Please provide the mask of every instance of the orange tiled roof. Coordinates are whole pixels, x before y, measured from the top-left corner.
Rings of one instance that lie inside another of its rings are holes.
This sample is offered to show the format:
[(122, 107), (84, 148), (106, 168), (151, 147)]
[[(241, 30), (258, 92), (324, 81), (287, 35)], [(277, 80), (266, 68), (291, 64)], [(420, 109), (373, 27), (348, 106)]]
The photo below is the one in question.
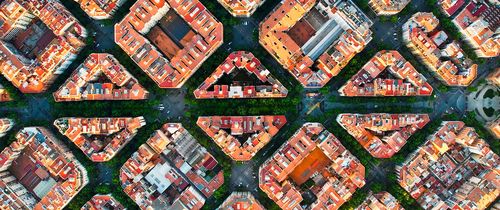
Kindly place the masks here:
[(404, 209), (396, 198), (391, 195), (390, 193), (384, 191), (374, 194), (371, 192), (362, 204), (355, 209), (357, 210), (404, 210)]
[[(369, 28), (373, 23), (352, 1), (323, 1), (319, 5), (317, 0), (283, 0), (274, 10), (260, 25), (259, 41), (264, 48), (306, 88), (315, 88), (324, 86), (330, 79), (338, 74), (345, 65), (371, 41), (372, 33)], [(317, 70), (313, 70), (314, 64)]]
[(378, 15), (394, 15), (402, 11), (411, 0), (369, 0), (369, 4), (372, 10)]
[(440, 34), (446, 34), (442, 32), (436, 33), (435, 29), (439, 25), (439, 20), (431, 13), (424, 13), (420, 12), (413, 15), (403, 26), (403, 39), (412, 52), (414, 54), (442, 81), (449, 86), (468, 86), (473, 82), (477, 75), (478, 64), (473, 64), (471, 60), (465, 57), (465, 54), (458, 44), (458, 43), (454, 41), (443, 46), (440, 46), (442, 42), (438, 45), (430, 36), (431, 33)]
[(74, 0), (78, 3), (79, 3), (81, 8), (91, 17), (98, 20), (107, 19), (111, 18), (118, 8), (119, 7), (126, 1), (122, 0)]
[(346, 149), (334, 135), (329, 132), (319, 123), (306, 123), (266, 161), (260, 166), (259, 173), (259, 186), (268, 196), (271, 199), (283, 209), (303, 209), (300, 204), (303, 199), (301, 195), (301, 189), (295, 186), (301, 184), (307, 180), (312, 180), (316, 183), (310, 188), (316, 194), (317, 200), (307, 208), (314, 209), (319, 209), (323, 208), (332, 209), (337, 209), (345, 202), (349, 199), (356, 190), (364, 185), (365, 170), (363, 165)]
[(122, 204), (117, 201), (111, 194), (104, 195), (96, 194), (83, 206), (82, 206), (81, 210), (103, 210), (107, 209), (114, 210), (124, 210), (125, 208)]
[[(264, 66), (261, 63), (252, 53), (244, 51), (238, 51), (230, 54), (223, 63), (220, 64), (210, 76), (206, 78), (204, 82), (194, 91), (194, 94), (197, 99), (202, 99), (217, 98), (221, 99), (232, 98), (279, 98), (287, 96), (288, 90), (276, 79), (271, 75), (269, 70)], [(255, 76), (263, 84), (259, 85), (255, 85), (247, 81), (233, 81), (233, 84), (226, 84), (216, 85), (217, 81), (222, 77), (227, 76), (241, 70), (246, 70), (250, 75), (248, 76)]]
[(339, 114), (336, 121), (345, 129), (373, 156), (377, 158), (390, 158), (395, 154), (405, 145), (408, 138), (423, 127), (431, 120), (427, 114), (394, 114), (374, 113), (372, 114)]
[(143, 117), (138, 117), (134, 118), (60, 118), (55, 121), (54, 124), (62, 134), (66, 136), (78, 147), (94, 162), (103, 162), (108, 161), (116, 155), (136, 134), (141, 127), (145, 125), (145, 121)]
[(181, 209), (201, 209), (207, 197), (209, 197), (224, 183), (224, 178), (222, 169), (218, 164), (214, 157), (189, 134), (187, 130), (183, 128), (181, 124), (175, 123), (167, 123), (159, 130), (155, 131), (147, 141), (125, 162), (120, 171), (120, 179), (125, 193), (138, 204), (141, 209), (158, 209), (162, 208)]
[(396, 167), (399, 184), (425, 209), (439, 208), (446, 209), (484, 209), (490, 205), (500, 194), (500, 184), (497, 178), (500, 174), (496, 168), (500, 161), (499, 156), (492, 151), (484, 140), (479, 138), (478, 134), (470, 127), (466, 127), (464, 123), (459, 121), (448, 121), (442, 123), (442, 126), (433, 134), (428, 139), (422, 146), (413, 153), (409, 155), (404, 163)]
[[(8, 22), (6, 26), (1, 28), (0, 37), (0, 72), (19, 89), (22, 93), (39, 93), (45, 91), (55, 78), (65, 70), (85, 44), (86, 31), (63, 5), (57, 1), (27, 0), (22, 1), (14, 0), (6, 0), (0, 3), (0, 18), (2, 22)], [(31, 24), (33, 18), (39, 18), (57, 37), (49, 43), (35, 59), (28, 59), (11, 45), (8, 41), (18, 33), (23, 30)], [(13, 15), (14, 11), (18, 14)]]
[[(282, 115), (277, 116), (221, 116), (199, 117), (197, 123), (197, 124), (207, 135), (213, 139), (216, 144), (220, 147), (226, 155), (230, 156), (233, 160), (240, 161), (248, 161), (261, 149), (270, 142), (273, 136), (277, 134), (280, 129), (286, 124), (286, 117)], [(244, 138), (244, 136), (248, 136), (248, 138), (241, 141), (237, 138)]]
[(266, 0), (218, 0), (219, 3), (232, 15), (236, 17), (249, 17), (255, 12), (258, 7), (262, 5), (265, 1)]
[(0, 154), (0, 170), (4, 173), (0, 181), (0, 191), (2, 195), (0, 206), (1, 209), (63, 209), (71, 200), (88, 182), (88, 177), (85, 169), (67, 148), (46, 129), (41, 127), (27, 127), (18, 132), (16, 136), (17, 140), (3, 150)]
[[(147, 98), (149, 93), (144, 87), (140, 85), (136, 78), (132, 75), (115, 59), (113, 55), (104, 53), (92, 53), (73, 73), (66, 81), (53, 95), (56, 102), (67, 101), (100, 100), (142, 100)], [(103, 74), (111, 83), (106, 83), (92, 82), (98, 79)]]
[(10, 96), (10, 95), (6, 89), (0, 84), (0, 102), (5, 102), (10, 101), (13, 99)]
[(218, 209), (231, 210), (263, 210), (265, 209), (254, 197), (250, 192), (232, 192), (230, 196), (226, 198), (226, 199), (221, 205)]
[[(179, 88), (223, 42), (223, 25), (197, 0), (139, 0), (131, 7), (130, 12), (121, 22), (115, 25), (115, 41), (149, 77), (156, 82), (159, 87), (164, 88)], [(173, 11), (185, 21), (196, 34), (184, 43), (184, 48), (180, 50), (171, 58), (167, 59), (145, 36), (156, 23), (169, 11)]]
[[(379, 52), (367, 63), (344, 85), (339, 90), (340, 95), (345, 96), (419, 96), (429, 96), (432, 94), (433, 90), (432, 86), (426, 81), (427, 79), (421, 74), (407, 61), (402, 56), (398, 51), (384, 51)], [(387, 70), (397, 79), (380, 78), (379, 75)]]

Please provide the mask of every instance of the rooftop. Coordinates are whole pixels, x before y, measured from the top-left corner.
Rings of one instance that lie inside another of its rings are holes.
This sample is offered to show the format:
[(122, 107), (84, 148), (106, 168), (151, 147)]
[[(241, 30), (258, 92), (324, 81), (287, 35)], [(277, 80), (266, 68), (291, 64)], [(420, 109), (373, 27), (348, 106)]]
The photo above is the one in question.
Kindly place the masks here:
[(480, 57), (498, 57), (500, 54), (500, 39), (498, 36), (498, 28), (500, 25), (500, 21), (498, 17), (500, 16), (500, 9), (497, 2), (488, 3), (488, 1), (478, 2), (471, 1), (453, 20), (454, 24), (457, 26), (467, 42), (475, 49), (476, 54)]
[(86, 170), (66, 147), (47, 130), (41, 127), (26, 127), (19, 131), (16, 136), (17, 141), (14, 142), (0, 153), (0, 170), (3, 174), (0, 180), (0, 191), (2, 195), (0, 205), (0, 209), (63, 209), (71, 200), (88, 182), (88, 178)]
[[(58, 1), (30, 0), (5, 0), (0, 3), (0, 20), (3, 24), (0, 27), (0, 71), (7, 80), (11, 81), (22, 93), (39, 93), (45, 91), (57, 76), (63, 72), (75, 58), (78, 53), (85, 45), (84, 41), (87, 34), (86, 30), (68, 10)], [(11, 42), (14, 37), (21, 33), (34, 23), (33, 19), (39, 19), (54, 34), (47, 36), (36, 44), (41, 47), (35, 58), (27, 58), (25, 54), (21, 53)]]
[(478, 65), (473, 63), (465, 54), (456, 41), (447, 41), (447, 36), (445, 32), (438, 30), (439, 20), (431, 13), (418, 12), (411, 17), (403, 26), (403, 39), (407, 46), (437, 77), (446, 85), (451, 86), (468, 86), (473, 82), (477, 75)]
[(260, 25), (259, 41), (266, 50), (306, 88), (318, 88), (324, 86), (330, 79), (338, 74), (357, 53), (361, 52), (371, 40), (372, 33), (370, 29), (372, 22), (351, 0), (320, 1), (314, 0), (283, 0), (274, 10)]
[(83, 206), (82, 206), (81, 210), (123, 210), (126, 208), (121, 204), (110, 194), (104, 195), (96, 194)]
[(210, 137), (214, 140), (214, 141), (223, 151), (223, 152), (234, 160), (239, 161), (248, 161), (253, 158), (257, 152), (270, 142), (271, 140), (286, 123), (286, 117), (282, 115), (276, 116), (221, 116), (199, 117), (197, 123), (200, 128)]
[(6, 118), (0, 118), (0, 137), (6, 136), (5, 135), (14, 125), (14, 121), (12, 119)]
[(259, 175), (259, 188), (266, 193), (270, 199), (283, 209), (304, 209), (300, 204), (303, 200), (301, 188), (297, 187), (309, 180), (315, 183), (308, 190), (316, 195), (316, 200), (308, 207), (312, 209), (318, 208), (337, 209), (348, 200), (357, 189), (362, 187), (365, 183), (365, 168), (340, 142), (334, 135), (329, 132), (319, 123), (306, 123), (266, 161), (260, 166)]
[(13, 99), (10, 96), (10, 95), (7, 90), (8, 89), (5, 89), (0, 83), (0, 102), (5, 102), (10, 101)]
[(168, 123), (163, 125), (161, 129), (154, 132), (151, 136), (125, 163), (122, 167), (120, 173), (121, 184), (124, 191), (141, 209), (158, 209), (162, 208), (183, 209), (201, 209), (207, 197), (209, 197), (223, 184), (224, 180), (222, 168), (211, 154), (202, 146), (183, 128), (181, 124), (173, 123)]
[(219, 3), (232, 15), (236, 17), (249, 17), (255, 12), (258, 7), (262, 5), (265, 1), (266, 0), (218, 0)]
[(407, 157), (406, 161), (396, 168), (398, 177), (399, 184), (425, 209), (437, 208), (448, 209), (460, 208), (461, 209), (485, 209), (500, 195), (500, 185), (497, 178), (500, 174), (496, 168), (499, 164), (500, 158), (490, 149), (488, 144), (478, 136), (472, 127), (466, 127), (464, 123), (460, 121), (445, 121), (442, 125), (421, 147)]
[(398, 200), (389, 193), (384, 191), (374, 194), (371, 191), (370, 193), (362, 204), (355, 209), (357, 210), (404, 210), (404, 209), (400, 204)]
[[(215, 70), (194, 92), (195, 97), (198, 99), (207, 99), (216, 98), (220, 99), (235, 98), (282, 98), (287, 96), (288, 90), (276, 79), (272, 76), (270, 72), (252, 53), (244, 51), (238, 51), (230, 54)], [(230, 81), (230, 84), (221, 84), (219, 80), (227, 79), (223, 77), (228, 77)], [(255, 77), (256, 79), (250, 78)]]
[(394, 15), (402, 11), (406, 6), (408, 4), (412, 1), (410, 0), (369, 0), (369, 4), (373, 11), (378, 15)]
[(219, 210), (263, 210), (265, 209), (254, 197), (250, 192), (232, 192), (230, 196), (226, 198), (226, 200), (216, 209)]
[(119, 7), (126, 1), (123, 0), (73, 0), (80, 4), (81, 8), (92, 18), (100, 20), (104, 19), (108, 19), (111, 18), (118, 8)]
[[(386, 51), (385, 50), (377, 53), (344, 85), (339, 90), (340, 96), (370, 96), (374, 97), (387, 96), (428, 96), (432, 95), (433, 90), (432, 86), (428, 83), (426, 78), (421, 74), (397, 51)], [(395, 76), (394, 80), (388, 76)], [(384, 74), (388, 72), (390, 75)]]
[[(160, 88), (179, 88), (223, 42), (223, 25), (197, 0), (184, 1), (174, 0), (139, 0), (130, 8), (130, 12), (122, 21), (115, 25), (115, 41), (148, 76), (157, 83)], [(179, 34), (181, 28), (187, 28), (186, 33)]]
[(86, 156), (94, 162), (103, 162), (108, 161), (116, 155), (136, 134), (140, 128), (146, 124), (146, 123), (143, 117), (137, 117), (135, 118), (60, 118), (55, 121), (54, 124), (59, 130), (59, 132), (67, 137), (78, 147), (84, 152)]
[(377, 158), (390, 158), (400, 150), (406, 143), (410, 136), (425, 126), (430, 120), (429, 116), (426, 114), (396, 114), (375, 113), (371, 114), (339, 114), (336, 121), (345, 129), (373, 156)]
[(125, 67), (123, 67), (113, 55), (105, 53), (92, 53), (78, 68), (74, 70), (72, 74), (66, 81), (53, 95), (56, 102), (67, 101), (103, 100), (140, 100), (147, 99), (149, 93), (144, 87), (140, 85), (136, 78), (127, 71)]

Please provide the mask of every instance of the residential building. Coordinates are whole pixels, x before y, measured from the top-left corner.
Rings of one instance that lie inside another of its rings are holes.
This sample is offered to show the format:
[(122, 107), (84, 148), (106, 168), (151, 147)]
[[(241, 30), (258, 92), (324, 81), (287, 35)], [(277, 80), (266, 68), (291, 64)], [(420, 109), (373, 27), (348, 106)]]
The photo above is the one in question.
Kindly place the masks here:
[(404, 210), (404, 209), (397, 199), (389, 193), (384, 191), (375, 194), (371, 192), (370, 193), (362, 204), (355, 209), (357, 210)]
[(466, 1), (464, 0), (439, 0), (438, 3), (442, 11), (448, 16), (452, 16), (464, 5)]
[(424, 127), (430, 120), (429, 116), (426, 114), (397, 114), (374, 113), (370, 114), (339, 114), (336, 121), (353, 136), (373, 157), (380, 158), (390, 158), (394, 155), (405, 145), (407, 140), (416, 132)]
[(47, 129), (40, 127), (26, 127), (19, 131), (16, 135), (17, 140), (4, 149), (0, 154), (0, 209), (14, 210), (23, 209), (63, 209), (80, 191), (88, 182), (88, 178), (87, 171), (64, 144), (53, 136)]
[(500, 87), (500, 68), (497, 68), (491, 72), (486, 79), (488, 83), (493, 84), (491, 85), (495, 85), (499, 87)]
[(448, 37), (446, 33), (437, 29), (440, 21), (431, 13), (418, 12), (411, 17), (403, 26), (403, 39), (406, 45), (419, 60), (441, 80), (446, 86), (468, 86), (473, 82), (477, 75), (477, 71), (478, 65), (473, 63), (465, 54), (456, 41), (447, 42)]
[(122, 204), (117, 201), (111, 194), (104, 195), (96, 194), (83, 206), (82, 206), (81, 210), (124, 210), (125, 208)]
[(0, 73), (23, 93), (40, 93), (46, 90), (53, 82), (58, 75), (62, 74), (75, 58), (79, 52), (85, 45), (85, 40), (87, 33), (85, 29), (69, 11), (57, 0), (48, 1), (44, 0), (4, 0), (0, 4)]
[(221, 116), (199, 117), (196, 124), (221, 148), (224, 153), (236, 161), (249, 161), (254, 157), (256, 153), (271, 141), (272, 137), (276, 135), (281, 128), (287, 123), (285, 115), (280, 115), (274, 116), (271, 115), (267, 116)]
[(201, 65), (223, 42), (223, 26), (205, 7), (199, 0), (182, 1), (176, 0), (138, 0), (130, 9), (130, 13), (120, 22), (115, 25), (115, 41), (148, 76), (161, 88), (180, 88), (185, 82)]
[[(282, 98), (287, 96), (288, 90), (276, 79), (272, 76), (270, 72), (252, 53), (244, 51), (237, 51), (230, 54), (223, 63), (218, 66), (215, 70), (194, 92), (195, 97), (198, 99), (210, 99), (215, 98), (219, 99), (236, 98)], [(221, 78), (232, 80), (230, 84), (225, 84), (220, 82)]]
[(80, 6), (87, 14), (89, 16), (92, 18), (99, 20), (106, 19), (110, 19), (121, 5), (126, 1), (124, 0), (75, 0), (76, 2), (80, 4)]
[(454, 23), (459, 29), (465, 39), (475, 50), (478, 57), (496, 57), (500, 55), (500, 30), (498, 30), (500, 23), (500, 9), (498, 1), (494, 0), (487, 0), (483, 1), (471, 1), (453, 20)]
[(412, 1), (410, 0), (369, 0), (369, 5), (371, 8), (378, 16), (385, 15), (389, 16), (390, 15), (395, 15), (403, 10), (406, 6), (408, 4)]
[(1, 137), (5, 136), (8, 131), (15, 125), (14, 120), (7, 118), (0, 118), (0, 137)]
[(218, 1), (229, 13), (235, 17), (250, 17), (256, 10), (259, 7), (266, 1), (264, 0), (218, 0)]
[(179, 123), (168, 123), (163, 125), (161, 129), (154, 132), (151, 136), (125, 163), (122, 167), (120, 173), (120, 181), (125, 193), (142, 209), (188, 209), (192, 210), (201, 209), (206, 199), (212, 195), (224, 182), (224, 178), (222, 168), (211, 154), (202, 146)]
[(265, 209), (253, 195), (249, 192), (232, 192), (230, 196), (226, 198), (226, 200), (216, 209), (219, 210), (263, 210)]
[[(397, 51), (389, 51), (383, 50), (376, 54), (344, 85), (338, 90), (341, 96), (357, 97), (362, 96), (380, 97), (383, 96), (429, 96), (432, 94), (433, 90), (432, 86), (428, 83), (426, 78), (421, 74)], [(394, 76), (394, 79), (390, 78), (380, 78), (380, 76), (384, 74), (386, 70), (392, 76)]]
[(146, 124), (146, 123), (143, 117), (130, 118), (60, 118), (54, 121), (54, 126), (58, 128), (59, 132), (67, 137), (79, 148), (84, 152), (86, 156), (94, 162), (103, 162), (108, 161), (114, 157), (137, 133), (140, 128)]
[[(319, 123), (305, 123), (292, 137), (275, 151), (270, 158), (265, 161), (259, 168), (259, 186), (262, 191), (282, 209), (330, 209), (337, 209), (350, 198), (357, 189), (362, 187), (365, 183), (365, 168), (340, 142), (334, 135), (329, 132)], [(302, 205), (304, 189), (314, 194), (315, 199), (313, 203), (306, 207)]]
[(493, 121), (487, 122), (486, 127), (489, 131), (496, 139), (500, 139), (500, 117), (497, 118), (497, 119)]
[(10, 101), (13, 99), (10, 96), (9, 92), (0, 84), (0, 102), (5, 102)]
[(330, 79), (338, 74), (356, 54), (362, 51), (372, 38), (372, 33), (370, 29), (372, 22), (351, 0), (333, 0), (329, 1), (307, 0), (282, 0), (271, 14), (266, 17), (260, 25), (259, 38), (260, 44), (287, 70), (306, 88), (319, 88), (325, 85)]
[(396, 167), (399, 184), (425, 209), (485, 209), (494, 202), (500, 193), (500, 183), (498, 182), (499, 172), (497, 168), (499, 164), (500, 160), (499, 156), (492, 151), (487, 143), (482, 139), (478, 135), (472, 127), (466, 127), (464, 123), (460, 121), (445, 121), (439, 129), (435, 133), (431, 135), (423, 145), (407, 157), (407, 159), (400, 165)]
[(69, 101), (100, 100), (142, 100), (147, 99), (149, 92), (142, 86), (141, 86), (136, 78), (128, 72), (126, 68), (120, 64), (113, 55), (105, 53), (92, 53), (80, 66), (75, 69), (70, 77), (66, 81), (53, 95), (56, 102)]

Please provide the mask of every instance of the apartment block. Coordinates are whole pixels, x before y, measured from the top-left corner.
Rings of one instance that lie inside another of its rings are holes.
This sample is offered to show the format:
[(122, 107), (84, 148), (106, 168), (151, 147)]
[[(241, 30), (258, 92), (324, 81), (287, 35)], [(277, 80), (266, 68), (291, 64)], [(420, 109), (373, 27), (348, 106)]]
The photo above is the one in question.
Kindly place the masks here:
[(425, 209), (485, 209), (496, 200), (500, 193), (500, 183), (498, 182), (499, 172), (497, 168), (500, 161), (499, 156), (492, 151), (487, 143), (482, 139), (478, 135), (472, 127), (466, 127), (464, 123), (460, 121), (445, 121), (437, 131), (429, 137), (423, 145), (407, 157), (404, 163), (396, 167), (399, 184)]
[(87, 157), (94, 162), (103, 162), (108, 161), (114, 157), (137, 133), (140, 128), (146, 124), (144, 117), (137, 117), (135, 118), (60, 118), (54, 121), (54, 125), (59, 131), (59, 132), (67, 137), (79, 148), (84, 152)]
[(151, 136), (125, 163), (122, 167), (120, 173), (120, 181), (125, 193), (142, 209), (188, 209), (192, 210), (201, 209), (206, 199), (212, 195), (224, 182), (224, 178), (222, 168), (214, 157), (189, 134), (181, 124), (175, 123), (168, 123), (163, 125), (161, 129), (155, 131)]
[(23, 93), (40, 93), (46, 90), (53, 82), (57, 76), (63, 73), (76, 57), (79, 52), (85, 45), (85, 40), (87, 33), (85, 29), (69, 11), (57, 0), (48, 1), (44, 0), (5, 0), (0, 3), (0, 73)]
[(369, 5), (373, 11), (377, 14), (377, 16), (385, 15), (387, 16), (391, 15), (395, 15), (403, 10), (406, 6), (408, 4), (412, 1), (410, 0), (369, 0)]
[(0, 209), (14, 210), (23, 209), (63, 209), (80, 191), (88, 182), (88, 178), (87, 171), (64, 144), (53, 136), (47, 129), (40, 127), (26, 127), (19, 131), (16, 135), (17, 140), (4, 149), (0, 154)]
[[(359, 71), (359, 72), (352, 76), (350, 80), (338, 90), (341, 96), (358, 97), (375, 97), (398, 96), (428, 96), (432, 95), (433, 90), (432, 86), (428, 83), (426, 78), (421, 74), (397, 51), (390, 50), (390, 51), (383, 50), (374, 55)], [(389, 76), (393, 76), (395, 78), (386, 78)]]
[(404, 209), (396, 198), (389, 193), (384, 191), (381, 192), (377, 193), (375, 193), (371, 192), (362, 204), (355, 209), (357, 210), (404, 210)]
[(253, 195), (249, 192), (232, 192), (230, 196), (226, 198), (226, 200), (216, 209), (219, 210), (263, 210), (265, 209)]
[[(319, 123), (305, 123), (292, 137), (275, 151), (270, 158), (265, 161), (259, 168), (259, 186), (268, 196), (272, 200), (282, 209), (337, 209), (344, 203), (350, 199), (354, 192), (365, 184), (365, 168), (340, 142), (334, 135), (329, 132)], [(304, 188), (315, 195), (315, 201), (310, 205), (306, 207), (302, 206)], [(310, 183), (303, 186), (301, 186), (306, 183)]]
[(138, 0), (130, 9), (130, 13), (120, 22), (115, 25), (115, 41), (148, 76), (161, 88), (180, 88), (186, 81), (201, 65), (223, 42), (223, 25), (197, 0)]
[(236, 161), (249, 161), (255, 156), (257, 152), (270, 142), (271, 140), (287, 122), (285, 115), (271, 116), (221, 116), (199, 117), (196, 124), (221, 148), (224, 153)]
[(372, 33), (370, 29), (372, 22), (351, 0), (333, 0), (329, 1), (307, 0), (284, 0), (260, 23), (259, 40), (260, 44), (287, 70), (306, 88), (319, 88), (325, 85), (329, 80), (340, 72), (356, 54), (362, 51), (372, 38)]
[(12, 99), (8, 91), (4, 88), (5, 87), (0, 84), (0, 102), (7, 102), (12, 100)]
[(398, 152), (406, 143), (410, 136), (425, 126), (430, 120), (429, 116), (426, 114), (397, 114), (374, 113), (370, 114), (339, 114), (336, 121), (363, 146), (373, 157), (380, 158), (390, 158)]
[(122, 204), (117, 201), (111, 194), (104, 195), (96, 194), (83, 206), (82, 206), (81, 210), (124, 210), (125, 208)]
[(474, 48), (478, 57), (483, 57), (487, 58), (492, 57), (498, 57), (500, 54), (500, 30), (498, 30), (500, 23), (500, 11), (499, 2), (494, 0), (486, 0), (484, 1), (471, 1), (453, 20), (454, 24), (458, 27), (465, 40)]
[(141, 85), (135, 77), (128, 72), (126, 68), (119, 63), (113, 55), (105, 53), (92, 53), (80, 66), (75, 69), (70, 77), (66, 81), (53, 95), (56, 102), (71, 101), (102, 100), (146, 100), (150, 93)]
[(276, 79), (272, 76), (270, 72), (252, 53), (244, 51), (238, 51), (230, 54), (223, 63), (218, 66), (215, 70), (194, 92), (194, 96), (198, 99), (211, 99), (215, 98), (219, 99), (252, 98), (282, 98), (287, 96), (288, 90)]
[(264, 0), (218, 0), (218, 1), (229, 13), (235, 17), (250, 17), (256, 10), (259, 7), (266, 1)]
[(438, 3), (440, 7), (440, 8), (447, 16), (451, 16), (455, 14), (465, 3), (467, 1), (463, 0), (439, 0)]
[(473, 63), (465, 54), (457, 42), (447, 40), (448, 36), (445, 32), (438, 29), (439, 21), (432, 13), (428, 13), (418, 12), (411, 17), (403, 26), (403, 39), (406, 45), (419, 60), (441, 80), (446, 86), (468, 86), (473, 82), (477, 75), (477, 71), (478, 65)]
[(76, 2), (80, 4), (80, 6), (87, 14), (89, 16), (92, 18), (99, 20), (108, 19), (112, 18), (112, 17), (117, 10), (126, 0), (75, 0)]
[(5, 136), (8, 131), (11, 130), (15, 123), (14, 124), (14, 120), (7, 118), (0, 118), (0, 137), (1, 137)]

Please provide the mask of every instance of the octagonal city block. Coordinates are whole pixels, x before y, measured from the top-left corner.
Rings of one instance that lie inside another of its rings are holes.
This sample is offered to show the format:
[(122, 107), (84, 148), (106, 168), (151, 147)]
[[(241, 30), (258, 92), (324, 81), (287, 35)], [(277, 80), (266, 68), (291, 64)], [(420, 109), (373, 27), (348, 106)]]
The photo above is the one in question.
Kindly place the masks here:
[(0, 173), (2, 178), (0, 180), (0, 195), (2, 195), (2, 201), (0, 204), (0, 209), (9, 209), (13, 210), (24, 209), (63, 209), (78, 193), (88, 182), (88, 178), (87, 171), (64, 144), (53, 136), (51, 132), (44, 128), (40, 127), (27, 127), (19, 131), (16, 135), (17, 140), (3, 150), (0, 154)]
[(186, 1), (182, 0), (138, 0), (130, 9), (130, 13), (120, 22), (115, 25), (115, 41), (148, 76), (161, 88), (180, 88), (186, 81), (201, 65), (223, 42), (223, 26), (205, 7), (202, 3), (197, 0)]
[(68, 10), (57, 0), (50, 1), (42, 0), (5, 0), (0, 3), (0, 21), (3, 25), (0, 29), (0, 73), (23, 93), (40, 93), (44, 91), (51, 85), (58, 75), (63, 73), (76, 57), (80, 50), (85, 46), (86, 30)]
[(125, 162), (120, 171), (120, 181), (125, 193), (138, 204), (141, 209), (188, 209), (193, 210), (200, 209), (204, 204), (206, 199), (212, 195), (223, 183), (224, 179), (222, 167), (213, 156), (190, 135), (187, 130), (178, 123), (167, 123), (153, 133), (147, 141)]
[(266, 193), (268, 197), (283, 209), (303, 209), (301, 203), (303, 199), (302, 195), (306, 188), (315, 193), (316, 200), (306, 208), (311, 209), (321, 208), (332, 209), (337, 209), (344, 203), (349, 200), (354, 192), (365, 184), (365, 168), (340, 142), (335, 136), (328, 131), (319, 123), (305, 123), (299, 130), (261, 165), (259, 171), (259, 188)]
[(361, 52), (372, 39), (372, 33), (370, 29), (372, 22), (351, 0), (333, 0), (329, 1), (307, 0), (284, 0), (260, 23), (259, 41), (264, 48), (306, 88), (318, 88), (324, 86), (330, 79), (338, 74), (357, 53)]

